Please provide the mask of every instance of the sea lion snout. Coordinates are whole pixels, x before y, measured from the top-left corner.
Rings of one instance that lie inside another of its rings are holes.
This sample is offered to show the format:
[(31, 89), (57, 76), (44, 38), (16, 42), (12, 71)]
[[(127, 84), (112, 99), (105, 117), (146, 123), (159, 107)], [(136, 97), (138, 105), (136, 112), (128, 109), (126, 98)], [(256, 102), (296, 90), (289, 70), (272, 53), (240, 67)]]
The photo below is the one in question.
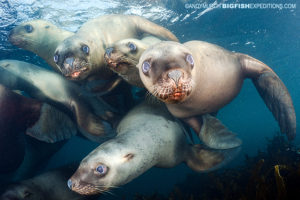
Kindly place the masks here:
[(85, 61), (80, 59), (73, 56), (69, 56), (64, 59), (62, 66), (60, 66), (62, 74), (67, 77), (69, 78), (73, 78), (74, 79), (79, 78), (79, 77), (82, 73), (83, 72), (87, 70), (89, 65)]
[(186, 72), (186, 71), (176, 67), (175, 70), (172, 66), (172, 69), (168, 70), (169, 71), (164, 72), (157, 85), (156, 90), (156, 96), (163, 101), (169, 103), (177, 103), (183, 101), (191, 92), (192, 88), (192, 84), (191, 80)]
[(106, 54), (109, 58), (111, 57), (111, 53), (112, 53), (114, 49), (115, 48), (112, 47), (108, 48), (105, 50)]
[(95, 195), (101, 193), (101, 192), (98, 188), (93, 185), (86, 183), (80, 180), (76, 180), (72, 178), (68, 180), (67, 184), (69, 188), (70, 189), (75, 192), (82, 195)]
[(79, 193), (81, 192), (79, 192), (81, 187), (80, 180), (77, 179), (73, 177), (72, 177), (67, 181), (67, 185), (69, 189)]
[(116, 62), (114, 62), (114, 59), (112, 57), (112, 53), (114, 52), (114, 48), (112, 47), (108, 47), (110, 48), (106, 48), (104, 56), (106, 62), (108, 66), (108, 67), (112, 68), (116, 68), (117, 66)]
[(67, 184), (70, 190), (71, 189), (72, 191), (72, 180), (70, 178), (67, 182)]
[[(105, 50), (105, 52), (104, 57), (107, 64), (109, 68), (115, 72), (120, 73), (120, 69), (122, 72), (122, 70), (127, 64), (127, 62), (122, 55), (122, 52), (118, 49), (114, 47), (110, 47)], [(126, 68), (127, 70), (127, 67)]]
[(168, 73), (168, 77), (172, 79), (172, 81), (173, 79), (175, 83), (178, 88), (178, 83), (183, 74), (180, 70), (173, 70)]
[(9, 42), (14, 45), (20, 47), (18, 46), (23, 46), (27, 44), (26, 39), (23, 38), (25, 37), (20, 37), (20, 34), (14, 29), (12, 29), (9, 33), (7, 37)]

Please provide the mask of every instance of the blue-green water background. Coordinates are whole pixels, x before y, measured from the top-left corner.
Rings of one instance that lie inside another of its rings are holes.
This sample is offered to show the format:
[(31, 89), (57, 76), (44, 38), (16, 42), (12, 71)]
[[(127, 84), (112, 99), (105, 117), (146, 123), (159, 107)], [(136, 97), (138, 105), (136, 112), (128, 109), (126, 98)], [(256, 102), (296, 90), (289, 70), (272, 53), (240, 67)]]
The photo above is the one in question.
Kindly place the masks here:
[[(100, 15), (113, 13), (141, 15), (169, 29), (183, 42), (194, 40), (201, 40), (213, 43), (233, 51), (248, 54), (262, 61), (271, 67), (279, 76), (288, 88), (293, 100), (297, 116), (300, 111), (300, 23), (299, 11), (300, 0), (286, 1), (282, 0), (262, 1), (258, 3), (289, 3), (296, 4), (296, 9), (207, 9), (187, 8), (186, 3), (213, 3), (214, 1), (175, 1), (167, 0), (157, 1), (153, 0), (133, 1), (101, 1), (73, 0), (69, 1), (49, 0), (9, 0), (0, 0), (0, 59), (17, 59), (33, 63), (42, 66), (47, 67), (46, 63), (36, 55), (21, 49), (12, 46), (7, 40), (8, 33), (16, 25), (22, 22), (34, 19), (45, 19), (64, 29), (71, 31), (76, 31), (80, 25), (89, 19)], [(244, 143), (242, 151), (236, 162), (243, 162), (243, 154), (255, 155), (259, 149), (264, 149), (267, 137), (271, 138), (279, 129), (278, 125), (253, 86), (250, 80), (246, 80), (242, 90), (238, 97), (218, 113), (218, 118), (233, 131), (237, 133)], [(171, 190), (175, 183), (184, 180), (187, 173), (195, 173), (184, 165), (181, 165), (172, 169), (152, 169), (137, 179), (113, 192), (116, 196), (105, 196), (104, 199), (113, 198), (140, 193), (149, 194), (154, 192), (167, 193)], [(50, 159), (47, 168), (59, 166), (74, 160), (80, 160), (98, 145), (76, 137), (66, 144), (60, 152)], [(215, 1), (218, 3), (253, 3), (250, 1)], [(294, 144), (300, 144), (299, 130)], [(297, 127), (300, 121), (297, 120)]]

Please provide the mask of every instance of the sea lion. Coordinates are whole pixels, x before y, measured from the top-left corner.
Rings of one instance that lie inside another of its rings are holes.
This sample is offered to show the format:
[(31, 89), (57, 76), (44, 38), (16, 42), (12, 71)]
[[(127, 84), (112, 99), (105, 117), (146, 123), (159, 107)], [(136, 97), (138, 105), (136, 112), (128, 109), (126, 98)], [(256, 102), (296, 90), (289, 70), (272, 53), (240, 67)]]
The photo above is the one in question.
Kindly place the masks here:
[(69, 116), (73, 117), (77, 124), (80, 132), (98, 136), (109, 137), (114, 135), (114, 131), (111, 129), (111, 125), (102, 119), (108, 120), (113, 116), (112, 109), (100, 99), (86, 98), (78, 85), (66, 80), (58, 74), (29, 63), (15, 60), (2, 60), (0, 63), (0, 83), (11, 89), (16, 89), (24, 91), (32, 97), (41, 101), (57, 107), (61, 110), (69, 114)]
[(240, 91), (244, 78), (250, 78), (261, 96), (279, 124), (281, 132), (286, 134), (289, 140), (294, 139), (296, 132), (296, 119), (295, 112), (290, 94), (283, 83), (271, 68), (256, 59), (244, 54), (230, 52), (216, 45), (201, 41), (192, 41), (181, 44), (174, 42), (167, 41), (159, 43), (148, 48), (141, 56), (138, 65), (140, 77), (147, 90), (160, 100), (166, 103), (168, 109), (175, 117), (180, 118), (187, 122), (199, 135), (205, 144), (212, 148), (222, 149), (231, 148), (240, 145), (240, 140), (236, 140), (233, 136), (231, 132), (226, 133), (222, 132), (211, 135), (203, 135), (201, 132), (201, 115), (218, 111), (221, 108), (233, 100)]
[(49, 171), (35, 177), (12, 184), (10, 184), (0, 197), (1, 200), (45, 200), (69, 200), (73, 199), (80, 200), (86, 200), (97, 199), (97, 196), (82, 196), (70, 190), (69, 189), (66, 183), (68, 178), (76, 169), (77, 165), (72, 166), (65, 166), (55, 170)]
[(32, 52), (36, 54), (42, 58), (51, 66), (53, 70), (60, 73), (60, 71), (57, 67), (56, 63), (54, 62), (53, 57), (55, 50), (60, 43), (66, 38), (72, 36), (74, 33), (59, 28), (53, 24), (45, 20), (39, 20), (34, 20), (23, 23), (19, 25), (12, 29), (9, 35), (9, 41), (14, 45), (24, 49)]
[(35, 99), (30, 98), (14, 92), (0, 85), (0, 110), (1, 108), (0, 117), (0, 127), (1, 133), (7, 132), (11, 132), (12, 136), (14, 132), (18, 135), (22, 132), (26, 132), (26, 134), (31, 136), (41, 141), (51, 143), (71, 138), (72, 136), (76, 135), (77, 131), (77, 127), (67, 115), (54, 107), (46, 103), (41, 102)]
[(105, 67), (106, 64), (103, 56), (106, 48), (110, 46), (115, 42), (122, 39), (143, 37), (144, 34), (149, 34), (164, 39), (178, 41), (178, 39), (168, 30), (144, 18), (138, 16), (124, 15), (106, 15), (93, 19), (92, 19), (83, 24), (79, 30), (72, 36), (65, 39), (62, 43), (58, 45), (57, 49), (55, 50), (54, 59), (58, 67), (64, 76), (71, 80), (77, 81), (91, 79), (102, 79), (109, 80), (113, 73)]
[(111, 47), (107, 48), (104, 56), (106, 61), (109, 68), (115, 72), (130, 84), (142, 88), (144, 88), (143, 84), (140, 78), (138, 69), (136, 66), (142, 53), (150, 46), (157, 43), (162, 42), (159, 38), (151, 36), (147, 36), (140, 40), (133, 38), (124, 39), (119, 41), (115, 43)]
[(75, 123), (70, 119), (70, 117), (63, 112), (50, 105), (46, 103), (43, 103), (39, 113), (41, 113), (39, 118), (33, 125), (28, 127), (26, 130), (26, 134), (29, 135), (34, 138), (44, 142), (50, 143), (54, 143), (60, 141), (69, 139), (77, 134), (77, 127)]
[(114, 138), (102, 144), (98, 147), (82, 160), (79, 167), (73, 176), (68, 180), (68, 186), (75, 192), (85, 195), (89, 195), (101, 193), (107, 191), (112, 188), (120, 186), (129, 182), (154, 166), (168, 168), (172, 167), (184, 161), (192, 169), (200, 172), (215, 169), (232, 158), (240, 148), (223, 151), (208, 150), (201, 145), (192, 145), (188, 143), (182, 127), (178, 121), (174, 119), (163, 104), (153, 104), (144, 102), (133, 109), (123, 118), (117, 128), (118, 135)]
[(68, 140), (65, 140), (53, 143), (48, 143), (40, 141), (30, 136), (22, 134), (19, 134), (19, 136), (25, 136), (25, 156), (22, 163), (21, 164), (16, 170), (0, 174), (0, 193), (1, 195), (1, 185), (5, 185), (9, 182), (27, 179), (35, 175), (37, 171), (38, 171), (44, 168), (47, 164), (50, 158), (57, 152), (61, 149)]
[(0, 161), (0, 174), (11, 172), (17, 169), (23, 161), (25, 154), (25, 139), (22, 133), (26, 133), (31, 136), (41, 141), (50, 142), (57, 142), (63, 140), (68, 139), (77, 133), (77, 127), (66, 114), (63, 113), (52, 106), (34, 99), (23, 96), (8, 89), (1, 85), (0, 86)]
[(32, 125), (38, 120), (40, 113), (41, 104), (37, 101), (34, 100), (32, 101), (20, 95), (15, 93), (0, 85), (0, 173), (7, 173), (16, 170), (23, 161), (25, 154), (25, 144), (24, 137), (21, 136), (20, 133), (25, 131), (27, 127)]

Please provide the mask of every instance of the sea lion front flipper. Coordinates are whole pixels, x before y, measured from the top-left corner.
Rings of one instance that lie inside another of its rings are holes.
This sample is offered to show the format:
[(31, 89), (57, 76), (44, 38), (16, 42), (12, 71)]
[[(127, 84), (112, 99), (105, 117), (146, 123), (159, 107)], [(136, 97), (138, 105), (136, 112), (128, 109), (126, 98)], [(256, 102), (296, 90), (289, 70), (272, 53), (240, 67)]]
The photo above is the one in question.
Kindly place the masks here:
[(240, 62), (241, 63), (246, 74), (246, 77), (251, 78), (257, 90), (267, 106), (279, 124), (281, 132), (286, 134), (289, 140), (293, 140), (296, 135), (296, 117), (294, 108), (292, 100), (290, 95), (285, 85), (271, 68), (266, 65), (258, 60), (247, 55), (241, 54), (237, 54)]
[(139, 31), (142, 33), (147, 33), (165, 40), (170, 40), (174, 41), (179, 42), (178, 38), (170, 31), (167, 29), (143, 18), (139, 16), (130, 16), (132, 20), (136, 23), (137, 26)]
[(95, 88), (92, 88), (91, 92), (96, 93), (98, 93), (98, 96), (101, 96), (106, 94), (110, 92), (119, 85), (119, 84), (122, 80), (122, 78), (118, 76), (114, 77), (113, 76), (112, 80), (109, 80), (106, 84), (94, 87)]
[(202, 117), (196, 117), (190, 118), (187, 120), (183, 120), (188, 123), (194, 130), (198, 135), (201, 141), (206, 145), (211, 148), (216, 149), (228, 149), (237, 147), (241, 145), (242, 141), (232, 132), (225, 126), (221, 123), (222, 122), (215, 117), (214, 117), (208, 114), (204, 115), (200, 116)]
[(198, 144), (194, 145), (191, 145), (189, 150), (186, 155), (185, 161), (188, 166), (195, 171), (199, 172), (208, 171), (214, 170), (221, 167), (233, 159), (239, 152), (241, 148), (239, 147), (226, 150), (214, 150), (206, 148), (202, 145)]
[(31, 127), (26, 130), (26, 134), (39, 140), (42, 141), (49, 143), (53, 143), (64, 140), (69, 139), (73, 136), (77, 134), (77, 128), (76, 126), (69, 117), (69, 116), (52, 106), (45, 103), (43, 103), (39, 120)]

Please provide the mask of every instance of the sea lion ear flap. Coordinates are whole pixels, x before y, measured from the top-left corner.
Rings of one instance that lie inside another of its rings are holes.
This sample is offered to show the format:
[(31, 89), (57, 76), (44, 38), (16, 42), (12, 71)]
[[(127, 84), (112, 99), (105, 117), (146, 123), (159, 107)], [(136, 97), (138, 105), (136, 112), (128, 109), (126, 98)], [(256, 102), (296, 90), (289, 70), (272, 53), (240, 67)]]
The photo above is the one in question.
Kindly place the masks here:
[(135, 155), (133, 153), (129, 153), (127, 154), (123, 157), (123, 161), (126, 162), (127, 162), (134, 158)]
[(240, 147), (226, 150), (215, 150), (206, 148), (205, 149), (203, 145), (198, 144), (192, 146), (188, 154), (187, 155), (186, 161), (185, 161), (188, 166), (195, 171), (200, 172), (205, 172), (215, 170), (221, 167), (230, 161), (237, 155), (241, 148)]
[(241, 64), (246, 77), (251, 78), (254, 85), (267, 106), (279, 124), (281, 132), (286, 134), (289, 140), (293, 140), (296, 135), (296, 117), (294, 108), (292, 100), (290, 95), (285, 85), (284, 84), (272, 69), (260, 61), (254, 58), (244, 54), (236, 54)]

